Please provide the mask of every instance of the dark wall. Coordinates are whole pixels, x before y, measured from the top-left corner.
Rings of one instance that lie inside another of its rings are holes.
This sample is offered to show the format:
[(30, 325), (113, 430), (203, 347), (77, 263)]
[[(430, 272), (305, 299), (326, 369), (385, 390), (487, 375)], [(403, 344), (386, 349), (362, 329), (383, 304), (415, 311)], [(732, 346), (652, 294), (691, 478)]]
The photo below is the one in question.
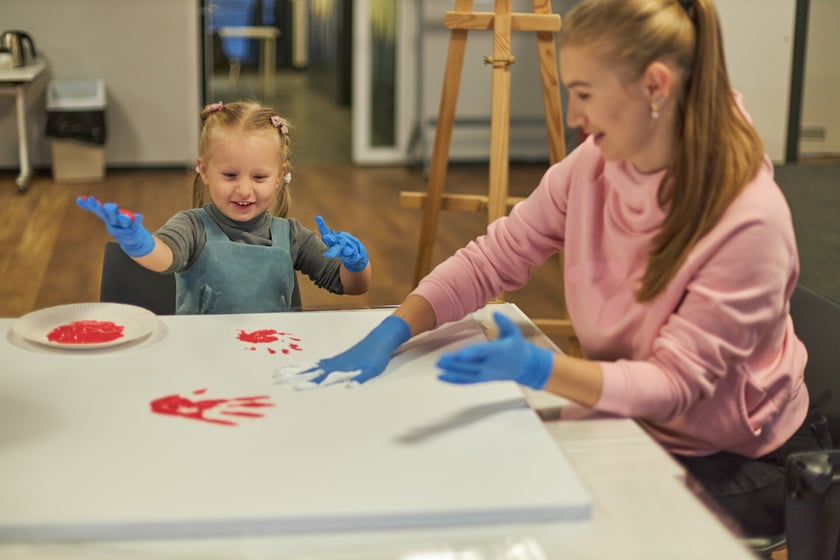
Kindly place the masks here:
[(326, 13), (310, 12), (309, 25), (309, 56), (308, 79), (312, 87), (328, 96), (340, 105), (347, 106), (351, 105), (352, 76), (352, 0), (335, 0), (335, 9)]

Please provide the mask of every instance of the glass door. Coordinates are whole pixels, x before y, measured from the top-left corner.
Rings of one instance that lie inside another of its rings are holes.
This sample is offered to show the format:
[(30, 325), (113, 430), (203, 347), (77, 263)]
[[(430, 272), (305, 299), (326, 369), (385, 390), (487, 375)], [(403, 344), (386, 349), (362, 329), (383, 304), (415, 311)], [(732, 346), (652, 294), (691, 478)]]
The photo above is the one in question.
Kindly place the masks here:
[(406, 162), (415, 95), (412, 87), (416, 65), (416, 53), (412, 53), (412, 46), (416, 39), (416, 11), (421, 4), (421, 0), (408, 1), (386, 0), (360, 0), (354, 3), (353, 30), (353, 162), (360, 164), (385, 164)]
[(293, 163), (351, 162), (351, 37), (353, 0), (202, 0), (204, 19), (204, 103), (252, 99), (270, 106), (291, 123)]

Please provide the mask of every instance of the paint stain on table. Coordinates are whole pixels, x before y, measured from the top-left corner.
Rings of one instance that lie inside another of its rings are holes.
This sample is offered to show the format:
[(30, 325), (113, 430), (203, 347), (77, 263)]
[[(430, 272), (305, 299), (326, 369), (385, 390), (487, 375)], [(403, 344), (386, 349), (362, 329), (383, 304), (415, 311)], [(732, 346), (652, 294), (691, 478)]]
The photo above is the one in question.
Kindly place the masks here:
[(259, 345), (264, 346), (267, 352), (271, 354), (280, 353), (286, 355), (296, 351), (302, 351), (301, 343), (301, 339), (291, 333), (280, 331), (273, 329), (261, 329), (252, 331), (239, 330), (237, 339), (248, 344), (245, 350), (255, 351)]
[[(274, 406), (267, 395), (227, 398), (207, 399), (196, 399), (174, 394), (153, 400), (150, 404), (151, 411), (158, 414), (176, 416), (221, 425), (236, 426), (237, 422), (227, 417), (254, 418), (262, 418), (263, 414), (254, 410)], [(207, 392), (207, 388), (193, 391), (192, 395), (200, 396)]]
[(123, 337), (124, 326), (119, 325), (110, 321), (81, 320), (59, 326), (50, 331), (47, 335), (47, 339), (52, 342), (63, 344), (93, 344), (110, 342)]

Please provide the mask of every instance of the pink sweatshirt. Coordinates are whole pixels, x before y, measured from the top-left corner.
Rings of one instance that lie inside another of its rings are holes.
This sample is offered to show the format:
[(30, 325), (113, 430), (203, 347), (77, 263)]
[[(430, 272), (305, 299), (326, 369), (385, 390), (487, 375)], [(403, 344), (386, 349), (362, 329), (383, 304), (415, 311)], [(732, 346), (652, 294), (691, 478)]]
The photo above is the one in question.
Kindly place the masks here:
[(479, 308), (502, 290), (512, 291), (526, 284), (532, 270), (558, 251), (564, 250), (565, 294), (574, 328), (587, 358), (598, 361), (603, 372), (603, 391), (594, 409), (636, 419), (671, 452), (688, 455), (705, 455), (725, 450), (752, 458), (775, 450), (797, 430), (806, 415), (809, 399), (803, 380), (806, 350), (794, 334), (788, 303), (798, 278), (798, 255), (789, 207), (774, 180), (769, 160), (722, 217), (718, 224), (696, 245), (665, 291), (652, 301), (639, 304), (634, 295), (644, 271), (652, 240), (665, 218), (655, 199), (662, 173), (642, 174), (627, 162), (605, 162), (590, 138), (547, 172), (532, 195), (514, 207), (509, 216), (491, 223), (487, 232), (438, 266), (413, 291), (432, 305), (438, 325), (458, 319)]

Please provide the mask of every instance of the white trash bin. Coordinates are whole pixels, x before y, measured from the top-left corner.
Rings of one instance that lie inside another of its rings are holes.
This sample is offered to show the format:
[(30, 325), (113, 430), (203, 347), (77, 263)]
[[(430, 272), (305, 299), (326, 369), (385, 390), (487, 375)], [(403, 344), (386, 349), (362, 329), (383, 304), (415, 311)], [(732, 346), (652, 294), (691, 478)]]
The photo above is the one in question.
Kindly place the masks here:
[(47, 126), (46, 135), (51, 138), (53, 179), (57, 182), (97, 181), (103, 179), (105, 174), (104, 146), (106, 137), (105, 118), (106, 99), (104, 79), (58, 79), (51, 82), (47, 91)]

